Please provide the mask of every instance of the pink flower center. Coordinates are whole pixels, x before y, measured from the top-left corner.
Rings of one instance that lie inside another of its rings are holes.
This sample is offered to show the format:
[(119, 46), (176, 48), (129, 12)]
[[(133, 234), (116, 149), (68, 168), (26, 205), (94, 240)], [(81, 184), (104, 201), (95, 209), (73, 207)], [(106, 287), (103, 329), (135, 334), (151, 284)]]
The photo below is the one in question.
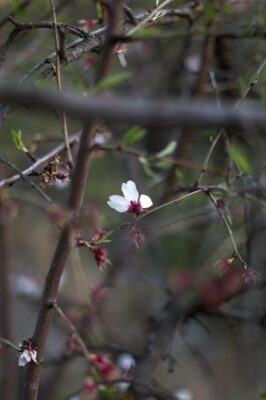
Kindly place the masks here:
[(136, 200), (132, 200), (131, 199), (130, 204), (128, 208), (128, 212), (131, 213), (139, 214), (142, 210), (142, 207), (140, 201)]

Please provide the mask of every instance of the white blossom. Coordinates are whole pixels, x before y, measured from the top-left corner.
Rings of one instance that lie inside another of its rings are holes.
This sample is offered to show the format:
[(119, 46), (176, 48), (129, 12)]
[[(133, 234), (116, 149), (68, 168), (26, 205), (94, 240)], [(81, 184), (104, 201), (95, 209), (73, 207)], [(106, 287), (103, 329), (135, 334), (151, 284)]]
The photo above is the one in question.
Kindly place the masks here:
[(112, 208), (121, 213), (126, 212), (138, 213), (144, 209), (151, 207), (153, 203), (150, 197), (144, 194), (140, 195), (136, 187), (136, 185), (133, 181), (129, 180), (127, 183), (123, 183), (121, 189), (124, 196), (114, 195), (110, 196), (107, 204)]
[(135, 367), (136, 363), (134, 358), (131, 354), (127, 353), (122, 353), (118, 358), (117, 362), (117, 366), (125, 373), (126, 373), (131, 369)]
[(30, 350), (26, 349), (21, 352), (21, 353), (18, 360), (18, 366), (24, 367), (24, 366), (32, 361), (36, 363), (37, 365), (37, 358), (36, 360), (37, 355), (37, 351), (35, 350)]

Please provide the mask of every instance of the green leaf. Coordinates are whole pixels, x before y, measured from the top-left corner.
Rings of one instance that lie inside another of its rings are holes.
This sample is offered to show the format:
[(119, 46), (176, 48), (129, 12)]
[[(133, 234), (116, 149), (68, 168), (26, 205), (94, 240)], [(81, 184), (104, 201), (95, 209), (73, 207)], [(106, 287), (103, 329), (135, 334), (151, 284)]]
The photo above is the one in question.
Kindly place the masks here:
[(176, 141), (172, 141), (170, 142), (169, 142), (165, 148), (156, 154), (157, 157), (162, 157), (162, 158), (170, 155), (175, 151), (177, 143)]
[(23, 151), (27, 151), (27, 150), (23, 142), (22, 138), (22, 134), (21, 130), (17, 130), (19, 131), (12, 130), (11, 132), (14, 143), (17, 149)]
[(101, 91), (105, 90), (116, 85), (129, 78), (130, 74), (127, 72), (118, 72), (120, 73), (113, 74), (103, 79), (94, 87), (93, 92), (93, 93), (97, 93)]
[(109, 243), (112, 241), (107, 239), (113, 234), (114, 230), (109, 230), (111, 231), (107, 231), (104, 236), (103, 236), (101, 240), (98, 241), (98, 243)]
[(124, 145), (131, 145), (139, 141), (144, 138), (147, 133), (147, 129), (143, 128), (139, 126), (133, 126), (132, 128), (127, 131), (123, 138), (123, 141)]
[(139, 161), (141, 164), (143, 168), (143, 170), (146, 176), (150, 178), (154, 178), (155, 174), (152, 169), (150, 165), (149, 159), (148, 161), (147, 158), (143, 157), (139, 157)]
[(250, 173), (251, 169), (249, 162), (246, 155), (241, 148), (231, 144), (228, 147), (228, 153), (231, 158), (235, 163), (240, 170), (247, 174)]
[(103, 18), (103, 10), (101, 5), (97, 0), (96, 5), (96, 13), (99, 20), (102, 20)]

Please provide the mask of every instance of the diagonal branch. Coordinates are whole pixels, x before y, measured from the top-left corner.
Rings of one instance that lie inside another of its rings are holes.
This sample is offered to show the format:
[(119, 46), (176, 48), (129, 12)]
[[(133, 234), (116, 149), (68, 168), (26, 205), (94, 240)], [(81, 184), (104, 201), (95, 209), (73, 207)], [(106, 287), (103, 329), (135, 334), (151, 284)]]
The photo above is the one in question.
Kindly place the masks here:
[(27, 183), (32, 187), (37, 190), (42, 197), (49, 202), (52, 203), (53, 201), (41, 188), (26, 176), (12, 163), (9, 161), (1, 157), (0, 158), (0, 162), (7, 165), (17, 172), (21, 179), (25, 181)]
[[(32, 175), (45, 166), (53, 159), (58, 155), (65, 151), (65, 144), (63, 143), (64, 144), (60, 144), (54, 148), (42, 157), (36, 160), (31, 166), (16, 174), (8, 178), (4, 179), (0, 181), (0, 188), (4, 186), (10, 186), (15, 183), (23, 177)], [(78, 133), (70, 136), (69, 140), (70, 146), (72, 146), (78, 143), (79, 137), (80, 136)]]

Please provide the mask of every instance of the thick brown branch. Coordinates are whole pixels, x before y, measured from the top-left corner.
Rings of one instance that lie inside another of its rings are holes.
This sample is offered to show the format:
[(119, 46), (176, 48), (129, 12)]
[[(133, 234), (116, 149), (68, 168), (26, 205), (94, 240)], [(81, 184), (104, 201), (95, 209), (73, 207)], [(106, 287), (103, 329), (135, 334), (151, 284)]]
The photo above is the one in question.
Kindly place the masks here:
[[(10, 281), (10, 241), (8, 217), (8, 208), (9, 206), (7, 201), (4, 197), (4, 193), (0, 191), (0, 255), (1, 259), (0, 278), (0, 335), (11, 340), (13, 336), (12, 331), (12, 315), (11, 296), (9, 283)], [(1, 399), (6, 400), (16, 400), (16, 367), (13, 355), (10, 350), (5, 350), (1, 358), (2, 363), (1, 390)]]
[[(69, 221), (64, 228), (60, 236), (56, 251), (50, 268), (46, 277), (42, 303), (34, 333), (33, 339), (37, 346), (38, 364), (32, 363), (29, 366), (27, 372), (25, 394), (25, 400), (37, 400), (41, 369), (40, 362), (43, 358), (45, 343), (51, 323), (53, 314), (53, 304), (56, 304), (58, 289), (61, 277), (70, 253), (73, 230), (72, 221)], [(78, 216), (82, 202), (85, 190), (89, 166), (89, 162), (93, 147), (95, 124), (94, 119), (84, 126), (80, 141), (79, 149), (73, 175), (68, 204), (69, 209), (74, 217)], [(107, 39), (106, 45), (110, 50), (106, 49), (104, 55), (103, 60), (98, 77), (98, 81), (104, 78), (109, 72), (113, 55), (113, 47)], [(110, 22), (111, 32), (116, 33), (119, 27), (118, 23), (123, 7), (123, 0), (117, 0), (113, 5), (110, 15)]]

